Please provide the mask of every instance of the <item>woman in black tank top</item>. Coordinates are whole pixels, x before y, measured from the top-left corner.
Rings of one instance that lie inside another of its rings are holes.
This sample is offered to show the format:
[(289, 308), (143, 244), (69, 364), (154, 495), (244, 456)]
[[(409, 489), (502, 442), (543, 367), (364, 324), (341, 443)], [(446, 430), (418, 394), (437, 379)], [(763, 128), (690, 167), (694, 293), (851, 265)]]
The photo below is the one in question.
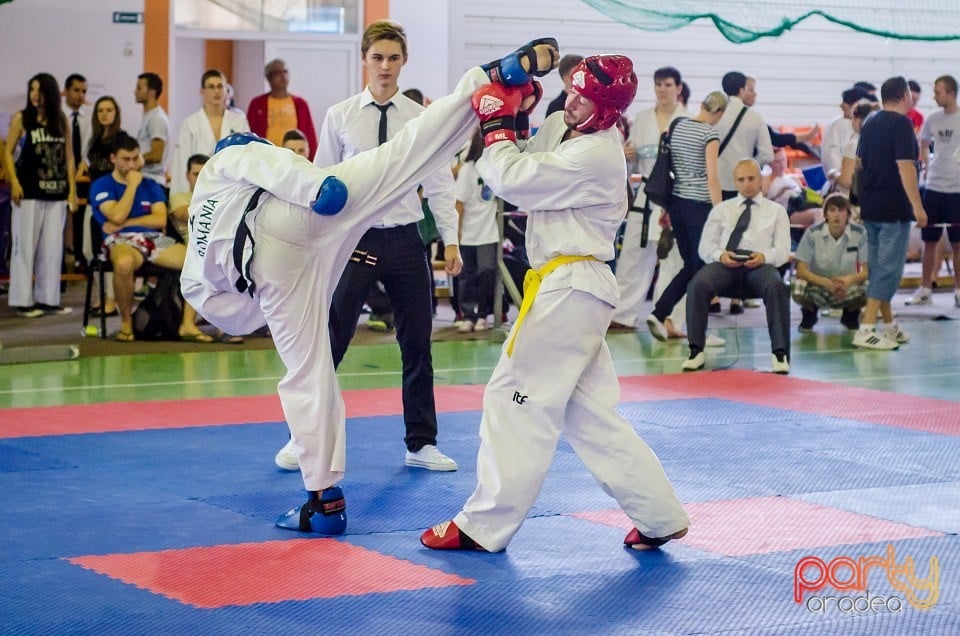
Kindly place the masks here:
[[(46, 72), (33, 76), (28, 84), (28, 97), (26, 107), (14, 116), (8, 132), (5, 157), (11, 176), (11, 197), (17, 206), (23, 198), (50, 201), (69, 201), (71, 209), (75, 209), (76, 205), (72, 150), (71, 144), (67, 143), (67, 125), (65, 116), (62, 111), (59, 88), (55, 79)], [(16, 147), (20, 147), (20, 157), (13, 163), (13, 154)]]
[[(28, 81), (28, 95), (25, 108), (14, 115), (10, 124), (3, 156), (11, 187), (11, 198), (14, 205), (11, 221), (13, 252), (8, 303), (24, 317), (37, 317), (48, 312), (63, 313), (67, 311), (60, 307), (60, 262), (62, 258), (65, 213), (63, 205), (65, 200), (71, 212), (76, 211), (76, 195), (73, 154), (71, 144), (67, 143), (67, 121), (62, 111), (60, 91), (56, 80), (48, 73), (39, 73)], [(19, 147), (19, 157), (15, 162), (13, 157)]]

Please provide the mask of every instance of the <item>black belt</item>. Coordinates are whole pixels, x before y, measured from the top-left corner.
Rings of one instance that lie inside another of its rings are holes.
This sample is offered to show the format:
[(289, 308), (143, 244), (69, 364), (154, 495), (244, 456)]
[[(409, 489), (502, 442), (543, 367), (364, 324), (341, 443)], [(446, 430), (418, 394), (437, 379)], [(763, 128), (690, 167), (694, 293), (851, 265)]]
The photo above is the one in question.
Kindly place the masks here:
[(246, 216), (258, 206), (260, 197), (266, 190), (262, 188), (258, 188), (249, 201), (242, 214), (236, 231), (233, 248), (233, 262), (240, 275), (234, 285), (238, 292), (248, 294), (252, 297), (257, 286), (252, 279), (250, 273), (252, 258), (248, 260), (245, 268), (243, 262), (243, 252), (248, 240), (252, 248), (256, 245), (246, 221)]

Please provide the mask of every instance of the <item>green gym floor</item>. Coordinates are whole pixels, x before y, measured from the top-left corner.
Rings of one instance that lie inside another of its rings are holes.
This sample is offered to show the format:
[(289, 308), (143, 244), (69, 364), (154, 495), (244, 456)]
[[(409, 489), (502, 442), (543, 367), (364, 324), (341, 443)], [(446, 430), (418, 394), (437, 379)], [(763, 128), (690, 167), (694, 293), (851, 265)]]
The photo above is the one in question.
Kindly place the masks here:
[[(141, 400), (168, 400), (272, 394), (283, 372), (282, 365), (266, 339), (249, 338), (243, 347), (191, 345), (180, 343), (141, 343), (135, 355), (123, 355), (124, 346), (108, 341), (61, 337), (63, 331), (80, 331), (72, 327), (49, 327), (56, 335), (30, 344), (77, 341), (82, 355), (75, 360), (29, 364), (0, 365), (0, 408)], [(798, 312), (793, 316), (791, 377), (954, 400), (960, 398), (960, 310), (954, 306), (952, 292), (935, 293), (933, 306), (912, 308), (904, 305), (905, 291), (893, 301), (900, 321), (912, 340), (895, 352), (858, 351), (851, 346), (851, 336), (834, 317), (821, 317), (814, 334), (797, 333)], [(500, 354), (496, 333), (461, 336), (452, 327), (448, 309), (442, 308), (435, 324), (433, 353), (436, 385), (484, 384)], [(769, 347), (762, 308), (749, 308), (738, 318), (727, 315), (725, 301), (723, 314), (711, 316), (710, 331), (727, 339), (726, 347), (708, 350), (707, 369), (729, 368), (770, 370)], [(337, 374), (343, 390), (400, 387), (399, 351), (390, 336), (367, 336), (362, 325)], [(642, 329), (634, 333), (611, 333), (607, 338), (620, 376), (676, 373), (687, 353), (684, 341), (656, 342)], [(41, 321), (78, 322), (77, 315), (43, 318), (27, 323), (30, 330), (44, 330)], [(95, 355), (85, 355), (91, 345), (101, 346)], [(5, 330), (17, 319), (13, 318), (5, 320)]]

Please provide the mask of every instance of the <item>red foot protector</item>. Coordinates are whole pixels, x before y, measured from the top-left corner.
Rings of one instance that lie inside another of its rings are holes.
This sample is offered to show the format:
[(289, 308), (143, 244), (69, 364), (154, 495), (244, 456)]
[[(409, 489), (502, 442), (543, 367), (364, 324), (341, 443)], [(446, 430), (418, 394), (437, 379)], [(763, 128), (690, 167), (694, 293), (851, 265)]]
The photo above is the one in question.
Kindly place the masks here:
[(464, 550), (487, 551), (461, 531), (452, 520), (437, 525), (424, 532), (421, 537), (421, 542), (425, 547), (436, 550)]

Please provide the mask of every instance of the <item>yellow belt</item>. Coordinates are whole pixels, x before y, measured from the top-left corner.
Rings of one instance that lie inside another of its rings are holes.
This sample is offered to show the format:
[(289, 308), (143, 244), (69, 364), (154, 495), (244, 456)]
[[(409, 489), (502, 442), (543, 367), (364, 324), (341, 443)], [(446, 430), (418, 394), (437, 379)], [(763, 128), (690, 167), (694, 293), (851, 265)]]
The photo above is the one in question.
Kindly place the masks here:
[(507, 353), (508, 357), (512, 356), (515, 340), (524, 320), (532, 305), (544, 278), (561, 265), (579, 261), (598, 260), (594, 256), (586, 255), (561, 255), (553, 258), (537, 270), (531, 269), (526, 272), (523, 285), (523, 300), (519, 310), (518, 317), (507, 346)]

